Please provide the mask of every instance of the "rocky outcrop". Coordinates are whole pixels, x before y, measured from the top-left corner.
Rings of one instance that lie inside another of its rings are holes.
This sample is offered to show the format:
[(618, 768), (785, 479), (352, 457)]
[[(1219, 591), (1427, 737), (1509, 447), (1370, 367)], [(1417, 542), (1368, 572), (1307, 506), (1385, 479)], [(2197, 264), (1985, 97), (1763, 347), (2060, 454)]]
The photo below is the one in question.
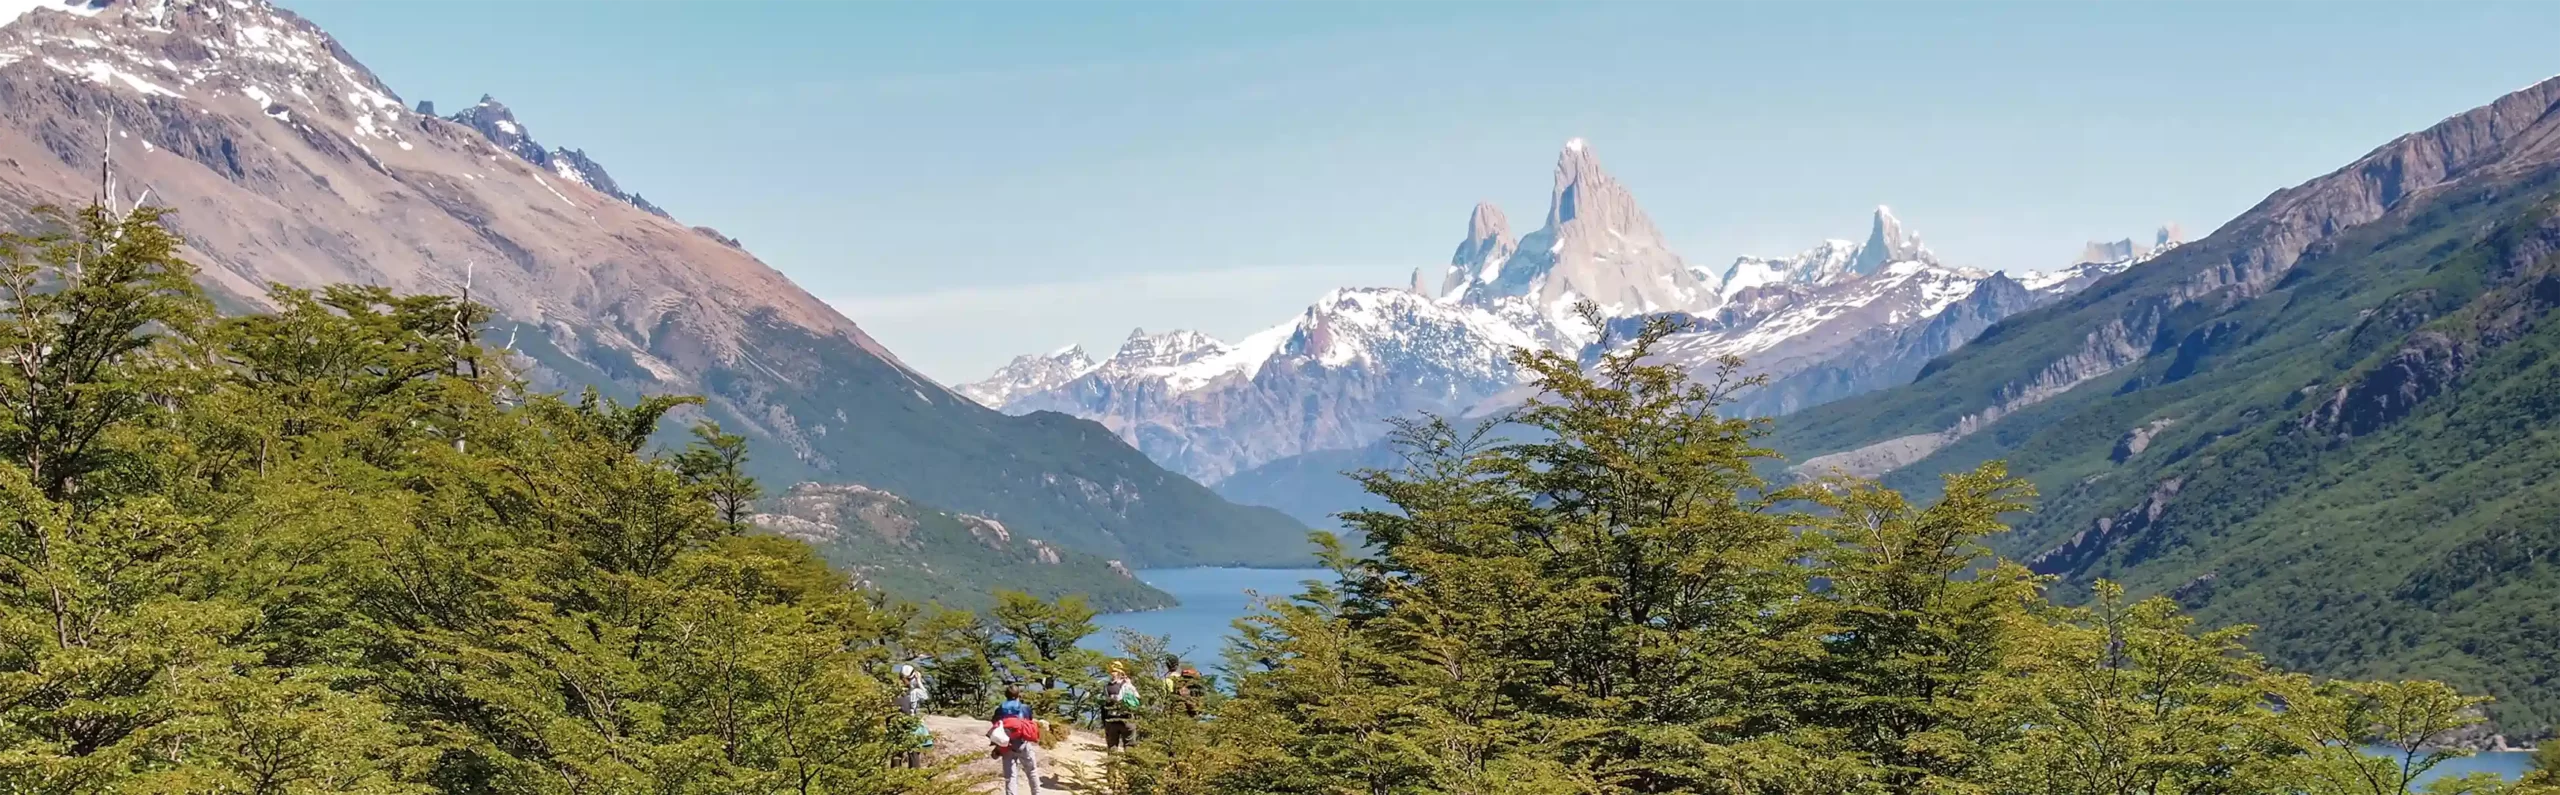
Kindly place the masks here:
[(2041, 574), (2060, 574), (2076, 572), (2095, 562), (2126, 539), (2140, 536), (2155, 528), (2181, 490), (2184, 481), (2178, 477), (2158, 482), (2139, 504), (2111, 516), (2098, 518), (2091, 525), (2060, 544), (2030, 558), (2025, 562), (2029, 569)]
[(2121, 464), (2146, 451), (2152, 440), (2161, 432), (2175, 424), (2175, 418), (2161, 418), (2147, 422), (2129, 430), (2116, 442), (2109, 455), (2110, 461)]
[(2464, 344), (2441, 332), (2423, 331), (2411, 335), (2406, 344), (2381, 364), (2337, 389), (2328, 399), (2302, 420), (2305, 428), (2322, 434), (2349, 437), (2364, 435), (2409, 415), (2420, 403), (2447, 390), (2474, 357)]
[[(668, 213), (635, 193), (625, 192), (603, 167), (579, 149), (545, 149), (531, 137), (530, 133), (507, 106), (485, 93), (477, 103), (448, 118), (476, 131), (500, 149), (559, 176), (663, 218), (673, 218)], [(433, 102), (422, 101), (419, 106), (421, 115), (432, 115)]]
[(2344, 230), (2374, 221), (2414, 197), (2431, 193), (2446, 184), (2475, 175), (2500, 175), (2560, 158), (2560, 76), (2506, 95), (2492, 103), (2449, 118), (2425, 130), (2397, 138), (2343, 168), (2299, 186), (2279, 191), (2216, 232), (2218, 260), (2205, 262), (2171, 298), (2180, 303), (2227, 290), (2233, 299), (2253, 296), (2276, 282), (2311, 246)]

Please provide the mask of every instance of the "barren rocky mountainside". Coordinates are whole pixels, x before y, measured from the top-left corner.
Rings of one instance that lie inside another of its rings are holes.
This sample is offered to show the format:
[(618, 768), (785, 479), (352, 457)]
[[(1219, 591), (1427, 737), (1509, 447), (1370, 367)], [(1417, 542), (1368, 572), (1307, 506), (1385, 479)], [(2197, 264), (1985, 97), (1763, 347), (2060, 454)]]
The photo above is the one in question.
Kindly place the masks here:
[[(1906, 381), (1926, 360), (1961, 344), (1993, 320), (2080, 287), (2176, 244), (2166, 233), (2158, 245), (2062, 270), (2012, 278), (1940, 263), (1888, 209), (1877, 208), (1866, 243), (1834, 239), (1792, 258), (1743, 258), (1721, 270), (1691, 265), (1674, 252), (1624, 184), (1604, 170), (1592, 145), (1575, 138), (1559, 152), (1543, 226), (1516, 241), (1500, 208), (1478, 203), (1469, 214), (1465, 236), (1438, 273), (1417, 270), (1405, 288), (1346, 288), (1331, 292), (1292, 320), (1230, 344), (1193, 331), (1135, 333), (1109, 358), (1096, 362), (1078, 346), (1018, 358), (987, 379), (957, 389), (1005, 412), (1055, 411), (1098, 420), (1159, 462), (1214, 484), (1233, 499), (1282, 507), (1305, 521), (1327, 525), (1336, 500), (1276, 498), (1291, 487), (1229, 489), (1225, 479), (1298, 456), (1359, 449), (1382, 439), (1394, 418), (1430, 413), (1480, 413), (1519, 400), (1519, 374), (1506, 355), (1516, 347), (1585, 355), (1602, 337), (1573, 314), (1573, 304), (1587, 298), (1628, 323), (1661, 312), (1682, 315), (1699, 329), (1678, 341), (1672, 355), (1701, 364), (1735, 353), (1779, 382), (1757, 394), (1754, 409), (1785, 411)], [(1318, 469), (1285, 463), (1269, 472), (1317, 473)]]
[(1995, 322), (1971, 343), (1928, 364), (1910, 384), (1822, 405), (1779, 420), (1773, 443), (1808, 474), (1839, 470), (1876, 475), (1901, 488), (1932, 491), (1940, 474), (2003, 458), (2044, 494), (2001, 550), (2061, 579), (2059, 593), (2081, 594), (2100, 577), (2180, 599), (2209, 624), (2259, 624), (2254, 645), (2286, 665), (2328, 674), (2442, 677), (2500, 699), (2494, 715), (2510, 736), (2546, 736), (2560, 716), (2560, 611), (2560, 514), (2559, 377), (2560, 241), (2560, 77), (2389, 142), (2338, 170), (2276, 193), (2207, 236), (2051, 304)]
[(119, 195), (175, 209), (172, 219), (210, 288), (235, 309), (263, 306), (267, 284), (368, 283), (411, 292), (463, 292), (497, 310), (488, 338), (520, 352), (538, 387), (564, 390), (593, 385), (624, 399), (648, 392), (705, 394), (710, 416), (750, 439), (761, 475), (778, 488), (800, 481), (861, 485), (1002, 522), (1014, 532), (1142, 566), (1304, 560), (1304, 527), (1271, 510), (1236, 506), (1136, 453), (1100, 425), (1058, 414), (1008, 416), (987, 409), (915, 373), (853, 323), (714, 230), (688, 227), (612, 178), (580, 149), (542, 147), (508, 108), (488, 98), (447, 118), (405, 102), (324, 31), (266, 0), (19, 0), (0, 29), (0, 210), (15, 224), (36, 204), (78, 204), (98, 195), (102, 162), (111, 158)]

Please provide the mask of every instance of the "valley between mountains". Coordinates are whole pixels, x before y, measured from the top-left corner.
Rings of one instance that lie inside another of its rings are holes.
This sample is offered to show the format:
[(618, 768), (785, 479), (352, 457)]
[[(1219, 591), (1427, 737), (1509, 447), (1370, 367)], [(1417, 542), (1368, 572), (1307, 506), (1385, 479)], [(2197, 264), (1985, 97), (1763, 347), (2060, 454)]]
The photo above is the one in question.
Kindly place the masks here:
[[(1007, 411), (1059, 411), (1097, 420), (1155, 459), (1245, 503), (1276, 506), (1319, 528), (1344, 511), (1383, 506), (1342, 473), (1405, 465), (1387, 434), (1391, 420), (1421, 412), (1499, 426), (1504, 411), (1529, 397), (1501, 352), (1515, 346), (1593, 358), (1649, 317), (1670, 315), (1685, 324), (1661, 354), (1706, 378), (1723, 355), (1768, 378), (1724, 407), (1735, 416), (1776, 417), (1766, 440), (1791, 461), (1776, 481), (1849, 473), (1920, 495), (1985, 460), (2004, 459), (2042, 494), (1996, 549), (2053, 578), (2063, 599), (2103, 579), (2175, 598), (2209, 623), (2259, 625), (2254, 646), (2281, 664), (2344, 677), (2434, 676), (2497, 697), (2496, 723), (2513, 737), (2544, 736), (2560, 717), (2560, 610), (2560, 478), (2552, 314), (2560, 300), (2560, 77), (2390, 141), (2333, 172), (2281, 191), (2191, 243), (2173, 225), (2143, 239), (2092, 243), (2075, 262), (2039, 273), (1984, 273), (1931, 250), (1891, 211), (1878, 207), (1864, 239), (1825, 240), (1796, 255), (1704, 267), (1683, 261), (1584, 140), (1569, 141), (1557, 157), (1550, 204), (1535, 230), (1516, 238), (1500, 208), (1477, 205), (1446, 269), (1417, 271), (1408, 287), (1338, 289), (1287, 322), (1230, 344), (1191, 332), (1138, 333), (1100, 361), (1077, 348), (1026, 357), (960, 392)], [(1589, 299), (1615, 321), (1593, 330), (1569, 318), (1570, 303)]]
[(988, 409), (915, 372), (855, 324), (717, 231), (680, 223), (579, 149), (548, 146), (506, 105), (489, 96), (442, 116), (431, 101), (407, 101), (318, 26), (265, 0), (157, 0), (63, 3), (35, 0), (8, 7), (0, 36), (0, 217), (18, 224), (37, 205), (78, 205), (98, 195), (101, 165), (110, 163), (120, 197), (164, 205), (218, 302), (238, 310), (268, 307), (268, 286), (350, 283), (470, 297), (496, 310), (483, 335), (511, 350), (537, 389), (598, 391), (626, 403), (648, 393), (705, 395), (698, 413), (747, 438), (756, 475), (788, 495), (762, 523), (829, 548), (867, 580), (911, 584), (907, 592), (981, 601), (997, 570), (1039, 571), (1020, 585), (1054, 594), (1087, 590), (1108, 607), (1159, 607), (1169, 599), (1125, 574), (1147, 566), (1288, 564), (1307, 561), (1304, 525), (1270, 508), (1239, 506), (1145, 458), (1098, 424), (1057, 413), (1011, 416)]
[[(1455, 248), (1397, 286), (1345, 286), (1241, 339), (1141, 328), (1102, 356), (1075, 346), (1025, 356), (973, 384), (939, 384), (719, 230), (684, 223), (580, 149), (538, 140), (525, 115), (490, 96), (444, 108), (396, 93), (324, 30), (267, 0), (36, 1), (10, 4), (0, 35), (0, 221), (31, 223), (35, 207), (112, 199), (163, 205), (213, 298), (228, 312), (275, 310), (274, 286), (364, 285), (468, 297), (494, 312), (479, 332), (538, 388), (633, 402), (652, 395), (703, 395), (681, 413), (743, 436), (765, 491), (748, 521), (758, 532), (808, 541), (828, 563), (892, 594), (978, 609), (998, 586), (1133, 611), (1171, 603), (1131, 574), (1147, 567), (1306, 565), (1309, 533), (1373, 502), (1344, 471), (1402, 464), (1388, 437), (1395, 421), (1429, 414), (1493, 424), (1532, 395), (1510, 353), (1524, 348), (1595, 362), (1651, 317), (1682, 323), (1659, 356), (1704, 377), (1729, 356), (1767, 381), (1734, 394), (1728, 413), (1770, 419), (1764, 441), (1787, 457), (1772, 481), (1852, 473), (1919, 495), (1987, 460), (2004, 460), (2040, 492), (1996, 549), (2053, 579), (2056, 598), (2080, 598), (2100, 579), (2176, 599), (2210, 624), (2257, 624), (2253, 648), (2285, 666), (2338, 677), (2436, 677), (2497, 698), (2493, 718), (2513, 738), (2548, 736), (2560, 713), (2560, 389), (2560, 79), (2533, 84), (2267, 198), (2191, 242), (2176, 226), (2088, 247), (2031, 273), (1987, 270), (1924, 244), (1914, 223), (1885, 206), (1795, 253), (1702, 264), (1674, 252), (1628, 182), (1603, 167), (1599, 142), (1571, 139), (1555, 150), (1543, 212), (1514, 219), (1489, 202), (1468, 208)], [(1601, 307), (1602, 328), (1574, 316), (1582, 302)]]

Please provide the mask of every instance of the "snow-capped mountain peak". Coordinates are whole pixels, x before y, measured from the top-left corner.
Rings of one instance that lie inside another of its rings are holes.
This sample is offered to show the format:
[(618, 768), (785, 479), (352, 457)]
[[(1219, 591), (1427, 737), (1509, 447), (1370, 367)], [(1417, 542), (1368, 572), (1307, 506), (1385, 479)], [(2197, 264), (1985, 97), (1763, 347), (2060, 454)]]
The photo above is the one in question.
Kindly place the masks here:
[[(0, 0), (0, 67), (27, 62), (114, 89), (151, 97), (212, 103), (237, 103), (305, 136), (344, 135), (346, 144), (377, 160), (394, 152), (414, 152), (436, 136), (426, 102), (413, 109), (318, 26), (266, 0)], [(484, 95), (479, 103), (447, 119), (475, 129), (495, 147), (556, 175), (665, 218), (670, 215), (636, 194), (626, 193), (584, 151), (540, 148), (504, 105)]]
[(1079, 345), (1070, 345), (1045, 355), (1019, 355), (987, 380), (955, 387), (955, 391), (989, 408), (999, 408), (1019, 397), (1048, 390), (1095, 370), (1098, 366)]
[(1453, 300), (1462, 296), (1470, 284), (1491, 282), (1498, 277), (1501, 266), (1517, 251), (1517, 241), (1512, 237), (1505, 214), (1496, 206), (1488, 202), (1479, 202), (1470, 213), (1467, 234), (1453, 254), (1442, 284), (1441, 296)]
[(1832, 238), (1793, 256), (1779, 258), (1739, 257), (1719, 278), (1722, 297), (1729, 302), (1748, 289), (1778, 284), (1816, 285), (1876, 274), (1895, 264), (1907, 262), (1937, 264), (1937, 258), (1920, 243), (1918, 233), (1907, 230), (1889, 208), (1879, 205), (1872, 216), (1870, 233), (1864, 243)]
[[(1515, 251), (1497, 265), (1489, 262), (1472, 274), (1451, 273), (1451, 299), (1489, 308), (1504, 298), (1525, 298), (1559, 329), (1576, 326), (1572, 308), (1578, 300), (1593, 300), (1612, 316), (1669, 311), (1703, 311), (1722, 301), (1713, 281), (1688, 268), (1668, 245), (1652, 220), (1638, 207), (1630, 191), (1602, 167), (1592, 146), (1576, 137), (1559, 152), (1544, 226), (1520, 240)], [(1475, 262), (1453, 262), (1453, 269), (1462, 271)]]
[(340, 126), (359, 148), (383, 144), (411, 150), (413, 133), (402, 128), (415, 114), (390, 89), (317, 26), (265, 0), (75, 0), (8, 0), (0, 9), (8, 24), (0, 30), (0, 67), (27, 61), (108, 87), (152, 97), (205, 101), (227, 95), (286, 124), (306, 123), (295, 115), (317, 115), (326, 125)]
[(445, 118), (477, 131), (500, 149), (562, 178), (631, 204), (661, 217), (671, 217), (668, 213), (637, 194), (625, 192), (603, 167), (580, 149), (558, 148), (546, 149), (534, 140), (527, 128), (508, 107), (485, 93), (477, 103)]
[(1878, 205), (1874, 211), (1870, 234), (1849, 267), (1849, 271), (1863, 275), (1876, 273), (1891, 263), (1909, 261), (1935, 262), (1934, 256), (1922, 245), (1916, 232), (1907, 232), (1888, 206)]
[(1110, 361), (1080, 372), (1053, 357), (1022, 357), (985, 381), (959, 387), (960, 392), (1009, 412), (1056, 410), (1099, 421), (1159, 460), (1207, 481), (1287, 455), (1361, 445), (1384, 433), (1387, 418), (1466, 404), (1514, 385), (1518, 377), (1508, 355), (1516, 348), (1555, 348), (1557, 336), (1518, 300), (1499, 302), (1511, 315), (1470, 304), (1440, 302), (1409, 288), (1367, 287), (1330, 290), (1298, 315), (1228, 345), (1194, 332), (1136, 333)]
[(1722, 295), (1728, 302), (1745, 290), (1768, 285), (1794, 283), (1807, 284), (1828, 281), (1848, 271), (1862, 249), (1859, 244), (1849, 240), (1828, 239), (1799, 254), (1781, 258), (1739, 257), (1720, 277)]
[(1722, 270), (1693, 269), (1679, 259), (1624, 186), (1602, 169), (1590, 143), (1575, 138), (1559, 152), (1549, 206), (1541, 228), (1515, 241), (1500, 208), (1479, 202), (1434, 291), (1430, 272), (1416, 272), (1405, 286), (1332, 289), (1296, 316), (1228, 345), (1195, 332), (1135, 333), (1109, 361), (1087, 368), (1077, 359), (1023, 357), (988, 380), (959, 390), (1013, 413), (1054, 410), (1098, 421), (1162, 463), (1209, 482), (1296, 455), (1368, 445), (1387, 430), (1387, 419), (1424, 412), (1465, 414), (1506, 405), (1523, 389), (1510, 353), (1520, 349), (1589, 354), (1603, 337), (1571, 312), (1584, 297), (1601, 305), (1613, 332), (1655, 313), (1684, 313), (1701, 328), (1670, 340), (1663, 352), (1672, 360), (1703, 363), (1723, 354), (1741, 355), (1777, 382), (1762, 405), (1784, 411), (1907, 380), (1923, 363), (2038, 298), (2000, 274), (1944, 264), (1886, 207), (1875, 209), (1865, 240), (1829, 239), (1789, 258), (1741, 258)]
[(1134, 330), (1104, 366), (1125, 369), (1145, 369), (1177, 367), (1228, 351), (1230, 346), (1203, 333), (1190, 330), (1178, 330), (1154, 334), (1139, 328)]
[(450, 116), (448, 120), (473, 128), (500, 148), (537, 165), (545, 165), (549, 154), (532, 139), (529, 133), (515, 118), (511, 110), (492, 96), (483, 94), (477, 103)]

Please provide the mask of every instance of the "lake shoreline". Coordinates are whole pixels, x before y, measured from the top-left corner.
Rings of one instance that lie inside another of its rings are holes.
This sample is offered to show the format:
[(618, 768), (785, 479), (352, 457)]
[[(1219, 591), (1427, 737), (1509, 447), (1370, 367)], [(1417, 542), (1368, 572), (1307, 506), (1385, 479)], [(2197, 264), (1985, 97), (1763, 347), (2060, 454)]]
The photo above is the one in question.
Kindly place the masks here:
[(1330, 572), (1325, 569), (1303, 566), (1207, 566), (1203, 565), (1161, 569), (1145, 569), (1132, 572), (1131, 577), (1141, 583), (1165, 592), (1174, 599), (1174, 603), (1166, 606), (1133, 609), (1096, 611), (1098, 615), (1139, 615), (1183, 609), (1185, 604), (1181, 594), (1166, 589), (1148, 580), (1144, 575), (1150, 572), (1182, 572), (1207, 571), (1268, 573), (1273, 572)]

